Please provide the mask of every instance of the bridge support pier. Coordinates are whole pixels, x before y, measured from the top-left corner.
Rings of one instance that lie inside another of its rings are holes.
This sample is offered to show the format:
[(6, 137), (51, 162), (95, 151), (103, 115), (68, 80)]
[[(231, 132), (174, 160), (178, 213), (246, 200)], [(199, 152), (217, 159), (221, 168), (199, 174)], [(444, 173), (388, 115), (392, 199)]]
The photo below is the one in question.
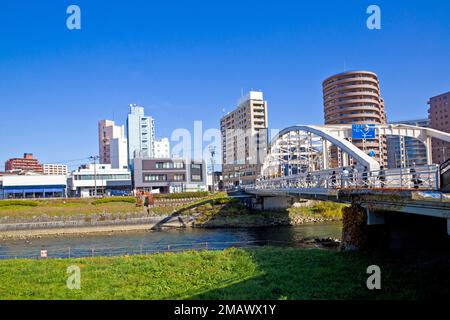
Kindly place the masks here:
[(378, 212), (371, 210), (367, 209), (367, 224), (368, 226), (379, 225), (383, 225), (386, 223), (385, 218), (385, 214), (380, 212)]
[(388, 236), (386, 222), (384, 213), (366, 209), (356, 204), (352, 204), (351, 206), (344, 209), (343, 222), (342, 249), (348, 251), (386, 247), (388, 243)]
[(366, 246), (367, 212), (364, 208), (353, 203), (350, 207), (344, 208), (343, 213), (342, 250), (351, 251), (362, 249)]
[(264, 197), (261, 199), (262, 203), (261, 204), (262, 210), (271, 210), (282, 209), (286, 209), (292, 206), (293, 204), (293, 199), (286, 197)]

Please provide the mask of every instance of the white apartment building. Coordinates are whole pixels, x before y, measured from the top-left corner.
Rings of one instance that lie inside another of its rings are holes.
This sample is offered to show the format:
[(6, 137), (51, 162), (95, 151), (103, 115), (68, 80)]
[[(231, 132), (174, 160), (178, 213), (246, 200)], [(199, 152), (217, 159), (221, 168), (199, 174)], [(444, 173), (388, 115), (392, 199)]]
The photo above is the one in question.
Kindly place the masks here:
[(256, 181), (257, 177), (260, 173), (267, 152), (268, 140), (268, 108), (262, 92), (250, 91), (247, 95), (238, 100), (238, 105), (236, 109), (224, 116), (221, 120), (222, 146), (223, 177), (225, 186), (252, 184)]
[(170, 158), (170, 142), (168, 138), (163, 138), (154, 141), (154, 158)]
[(121, 138), (118, 138), (111, 141), (110, 149), (111, 161), (111, 165), (113, 169), (128, 169), (128, 143), (127, 139), (125, 137)]
[(57, 164), (44, 164), (43, 167), (43, 171), (44, 175), (53, 175), (66, 176), (68, 173), (68, 167), (67, 165)]
[(103, 196), (125, 195), (131, 193), (132, 187), (131, 172), (127, 169), (121, 169), (113, 168), (110, 164), (82, 165), (78, 170), (72, 172), (68, 180), (68, 187), (70, 196), (83, 197), (91, 197), (96, 195)]
[(125, 126), (117, 126), (114, 121), (108, 120), (103, 120), (99, 122), (99, 146), (100, 164), (111, 164), (112, 168), (119, 169), (124, 169), (128, 168), (128, 143), (125, 134)]
[(145, 115), (145, 111), (144, 107), (134, 105), (130, 105), (130, 111), (127, 118), (127, 127), (128, 149), (128, 155), (129, 163), (132, 164), (135, 157), (153, 157), (154, 144), (155, 138), (155, 123), (153, 118)]

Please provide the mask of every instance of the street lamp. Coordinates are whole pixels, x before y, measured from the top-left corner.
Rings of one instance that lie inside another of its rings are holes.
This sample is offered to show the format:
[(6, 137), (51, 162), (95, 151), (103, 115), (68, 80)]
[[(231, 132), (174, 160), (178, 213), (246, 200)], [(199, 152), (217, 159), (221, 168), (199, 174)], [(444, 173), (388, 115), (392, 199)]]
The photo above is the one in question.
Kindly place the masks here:
[(94, 165), (94, 197), (97, 197), (97, 170), (96, 165), (97, 159), (98, 161), (100, 157), (98, 156), (92, 156), (88, 158), (93, 161)]
[(212, 174), (212, 192), (214, 195), (215, 191), (215, 163), (216, 147), (214, 146), (210, 146), (209, 149), (211, 156)]

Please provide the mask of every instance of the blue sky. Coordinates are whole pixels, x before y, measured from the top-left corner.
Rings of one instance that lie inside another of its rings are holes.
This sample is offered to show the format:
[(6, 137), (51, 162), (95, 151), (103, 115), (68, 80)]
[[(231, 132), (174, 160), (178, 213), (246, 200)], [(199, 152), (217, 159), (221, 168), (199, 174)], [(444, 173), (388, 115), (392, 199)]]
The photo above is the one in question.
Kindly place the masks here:
[[(158, 136), (169, 136), (175, 128), (193, 129), (193, 120), (203, 120), (205, 128), (217, 127), (223, 109), (232, 110), (242, 90), (262, 89), (269, 103), (269, 120), (271, 128), (282, 128), (295, 124), (323, 124), (323, 114), (321, 84), (326, 77), (345, 70), (366, 69), (378, 73), (389, 120), (402, 120), (427, 117), (427, 102), (430, 97), (450, 90), (450, 2), (442, 0), (412, 1), (382, 1), (346, 0), (324, 1), (171, 1), (133, 0), (123, 1), (83, 0), (9, 1), (1, 0), (0, 5), (0, 131), (0, 163), (9, 158), (32, 152), (43, 162), (66, 162), (73, 167), (80, 162), (67, 160), (81, 159), (97, 153), (97, 120), (109, 118), (124, 124), (129, 103), (141, 103), (156, 120)], [(70, 32), (66, 27), (66, 8), (73, 3), (81, 6), (82, 30)], [(382, 29), (374, 32), (366, 28), (366, 9), (371, 4), (378, 4), (382, 11)]]

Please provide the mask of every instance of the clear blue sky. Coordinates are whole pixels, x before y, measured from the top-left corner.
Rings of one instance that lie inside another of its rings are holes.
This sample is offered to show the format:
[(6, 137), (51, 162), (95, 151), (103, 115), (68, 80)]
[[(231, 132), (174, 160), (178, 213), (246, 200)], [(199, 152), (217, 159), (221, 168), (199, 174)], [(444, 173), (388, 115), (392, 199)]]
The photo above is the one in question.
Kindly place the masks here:
[[(431, 96), (450, 91), (450, 2), (442, 0), (381, 1), (347, 0), (323, 1), (236, 1), (159, 1), (47, 0), (43, 1), (0, 1), (0, 133), (0, 170), (5, 159), (32, 152), (43, 162), (62, 162), (86, 157), (97, 153), (97, 121), (108, 117), (124, 124), (130, 102), (142, 104), (157, 121), (157, 136), (169, 136), (175, 128), (192, 128), (194, 120), (203, 120), (205, 128), (217, 127), (223, 109), (232, 110), (242, 90), (262, 89), (269, 103), (269, 120), (271, 128), (282, 128), (294, 124), (323, 123), (321, 83), (327, 76), (346, 70), (367, 69), (379, 74), (389, 120), (399, 120), (427, 117), (427, 100)], [(82, 31), (69, 31), (66, 27), (66, 8), (71, 4), (80, 5), (82, 12)], [(366, 9), (371, 4), (380, 5), (382, 12), (382, 31), (371, 31), (366, 28)]]

